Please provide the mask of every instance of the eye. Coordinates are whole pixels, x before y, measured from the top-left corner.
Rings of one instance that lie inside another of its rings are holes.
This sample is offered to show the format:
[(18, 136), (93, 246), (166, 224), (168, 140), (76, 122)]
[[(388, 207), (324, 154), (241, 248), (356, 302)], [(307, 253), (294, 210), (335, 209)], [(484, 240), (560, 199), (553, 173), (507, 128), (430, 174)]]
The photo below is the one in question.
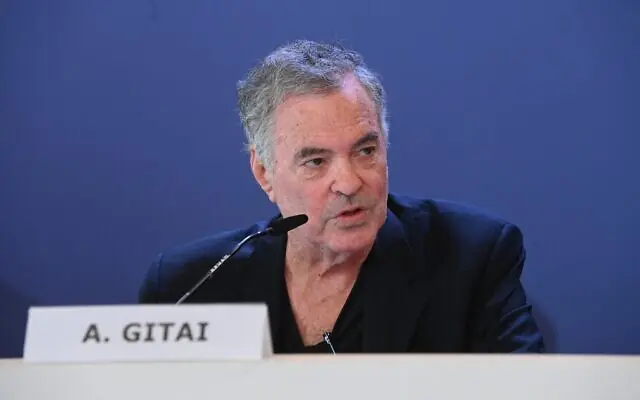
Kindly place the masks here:
[(367, 146), (369, 147), (362, 148), (360, 151), (363, 155), (368, 156), (372, 155), (376, 150), (376, 146)]
[(304, 165), (312, 168), (316, 168), (322, 165), (324, 161), (322, 158), (313, 158), (315, 159), (307, 160), (304, 164)]

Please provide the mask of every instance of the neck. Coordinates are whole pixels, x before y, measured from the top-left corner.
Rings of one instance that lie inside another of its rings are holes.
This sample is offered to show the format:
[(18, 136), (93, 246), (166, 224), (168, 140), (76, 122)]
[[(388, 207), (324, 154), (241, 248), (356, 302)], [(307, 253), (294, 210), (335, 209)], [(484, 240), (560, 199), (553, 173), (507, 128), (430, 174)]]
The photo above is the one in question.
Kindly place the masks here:
[(347, 252), (341, 253), (332, 251), (329, 249), (307, 243), (302, 243), (290, 237), (287, 243), (287, 248), (285, 257), (286, 263), (286, 268), (291, 275), (303, 278), (322, 278), (330, 275), (357, 272), (369, 254), (371, 247), (354, 252)]

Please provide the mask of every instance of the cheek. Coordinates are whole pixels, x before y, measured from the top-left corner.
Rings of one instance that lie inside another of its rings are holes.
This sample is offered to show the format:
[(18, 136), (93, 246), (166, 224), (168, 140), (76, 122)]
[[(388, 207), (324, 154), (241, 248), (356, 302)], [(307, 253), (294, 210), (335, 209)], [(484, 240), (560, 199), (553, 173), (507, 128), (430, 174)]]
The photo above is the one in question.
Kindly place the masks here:
[(324, 209), (326, 205), (327, 198), (326, 194), (326, 190), (319, 184), (310, 184), (307, 186), (303, 186), (301, 192), (301, 196), (300, 200), (309, 216), (314, 216), (316, 217), (322, 215)]
[(372, 189), (375, 193), (380, 194), (386, 194), (387, 182), (387, 170), (385, 166), (380, 166), (368, 171), (362, 175), (365, 181), (366, 185)]
[(277, 202), (291, 212), (302, 212), (307, 214), (311, 217), (321, 214), (325, 204), (326, 196), (322, 196), (324, 192), (320, 184), (316, 182), (301, 182), (293, 177), (288, 177), (283, 179), (281, 177), (274, 188)]

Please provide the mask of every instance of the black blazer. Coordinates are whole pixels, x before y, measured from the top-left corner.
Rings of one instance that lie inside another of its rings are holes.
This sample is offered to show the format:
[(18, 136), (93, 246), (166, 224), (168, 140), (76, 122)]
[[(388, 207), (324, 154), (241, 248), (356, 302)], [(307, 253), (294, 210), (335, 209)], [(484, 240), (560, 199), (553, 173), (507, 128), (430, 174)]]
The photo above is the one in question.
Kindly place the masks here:
[[(471, 207), (443, 200), (425, 200), (390, 194), (388, 200), (388, 215), (373, 248), (376, 255), (364, 292), (363, 347), (366, 353), (441, 352), (544, 352), (543, 339), (535, 322), (520, 279), (525, 257), (521, 232), (516, 226)], [(259, 302), (268, 304), (272, 335), (278, 334), (272, 329), (280, 324), (280, 301), (283, 282), (283, 246), (286, 236), (278, 237), (266, 236), (249, 243), (215, 273), (187, 302), (211, 303), (216, 302)], [(225, 232), (187, 244), (160, 255), (152, 264), (140, 289), (139, 298), (140, 303), (174, 303), (204, 275), (206, 271), (246, 236), (266, 227), (268, 220), (243, 229)]]

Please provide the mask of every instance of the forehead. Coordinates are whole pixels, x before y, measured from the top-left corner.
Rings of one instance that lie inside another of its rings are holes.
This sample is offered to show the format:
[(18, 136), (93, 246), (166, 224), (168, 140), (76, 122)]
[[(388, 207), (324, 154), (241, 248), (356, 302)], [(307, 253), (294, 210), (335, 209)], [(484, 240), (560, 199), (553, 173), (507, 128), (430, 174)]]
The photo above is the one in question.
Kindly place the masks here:
[(290, 97), (277, 108), (275, 115), (275, 144), (283, 150), (294, 150), (301, 146), (311, 145), (328, 147), (344, 145), (348, 145), (366, 133), (379, 131), (376, 107), (365, 88), (354, 77), (346, 77), (340, 89), (324, 94), (307, 94)]

